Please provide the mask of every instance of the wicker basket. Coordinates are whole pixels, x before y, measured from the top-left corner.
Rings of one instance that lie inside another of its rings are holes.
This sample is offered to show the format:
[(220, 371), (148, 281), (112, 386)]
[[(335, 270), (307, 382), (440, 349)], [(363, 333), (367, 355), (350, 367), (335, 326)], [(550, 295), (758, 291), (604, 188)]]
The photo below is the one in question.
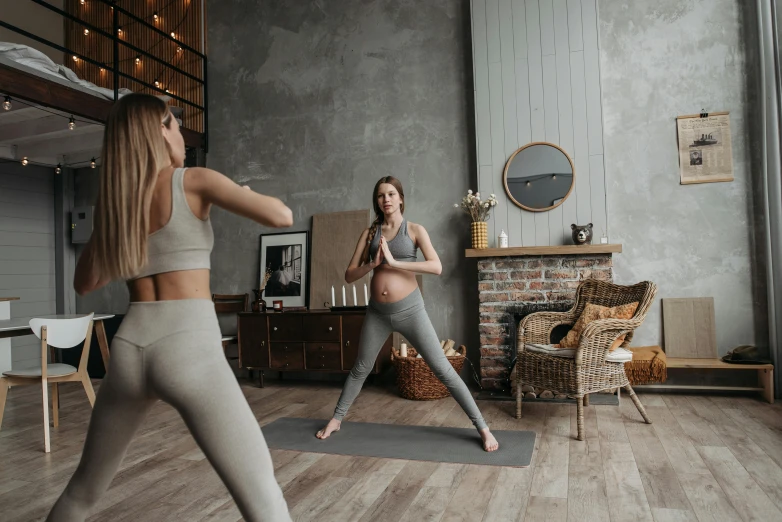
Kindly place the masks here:
[[(433, 373), (423, 358), (416, 358), (417, 353), (415, 349), (408, 347), (408, 357), (400, 357), (398, 350), (392, 350), (391, 358), (397, 371), (397, 385), (403, 398), (411, 400), (435, 400), (447, 397), (451, 394), (446, 387)], [(466, 347), (462, 345), (456, 350), (461, 356), (446, 357), (458, 374), (461, 372), (466, 358)]]

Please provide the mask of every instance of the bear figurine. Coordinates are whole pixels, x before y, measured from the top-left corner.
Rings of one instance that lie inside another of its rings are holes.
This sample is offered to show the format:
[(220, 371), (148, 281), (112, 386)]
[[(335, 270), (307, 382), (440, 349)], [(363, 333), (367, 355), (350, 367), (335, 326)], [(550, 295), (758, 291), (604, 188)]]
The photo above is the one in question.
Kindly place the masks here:
[(592, 234), (593, 225), (594, 224), (590, 223), (584, 226), (571, 223), (572, 237), (574, 244), (578, 245), (591, 244), (592, 242)]

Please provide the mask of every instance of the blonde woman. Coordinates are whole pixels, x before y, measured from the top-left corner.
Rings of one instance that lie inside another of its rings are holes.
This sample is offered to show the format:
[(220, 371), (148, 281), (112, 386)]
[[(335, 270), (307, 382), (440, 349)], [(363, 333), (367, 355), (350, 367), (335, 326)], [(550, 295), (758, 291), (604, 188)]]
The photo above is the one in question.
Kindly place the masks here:
[[(362, 233), (345, 274), (346, 282), (351, 283), (372, 272), (370, 301), (361, 334), (358, 357), (347, 379), (331, 420), (315, 435), (323, 440), (340, 429), (341, 422), (370, 372), (382, 346), (392, 332), (397, 331), (410, 341), (424, 359), (438, 379), (443, 382), (479, 432), (485, 451), (496, 451), (499, 446), (482, 416), (468, 388), (446, 358), (442, 350), (436, 333), (425, 310), (424, 302), (415, 277), (416, 273), (440, 275), (442, 268), (439, 258), (424, 227), (407, 221), (404, 217), (405, 204), (402, 184), (396, 178), (389, 176), (379, 179), (373, 190), (373, 206), (376, 216), (373, 225)], [(417, 262), (417, 251), (419, 247), (425, 259)]]
[(280, 200), (243, 189), (222, 174), (205, 168), (182, 169), (186, 152), (179, 126), (163, 101), (151, 95), (129, 94), (115, 104), (107, 122), (104, 139), (102, 175), (94, 233), (79, 260), (73, 286), (81, 296), (115, 279), (126, 279), (132, 302), (112, 343), (110, 366), (96, 398), (80, 464), (49, 515), (49, 521), (83, 521), (109, 486), (139, 425), (156, 402), (162, 399), (178, 410), (196, 441), (229, 490), (247, 521), (290, 521), (285, 500), (274, 476), (271, 458), (259, 426), (224, 357), (210, 287), (210, 255), (214, 241), (209, 215), (212, 204), (270, 227), (287, 227), (292, 225), (292, 212)]

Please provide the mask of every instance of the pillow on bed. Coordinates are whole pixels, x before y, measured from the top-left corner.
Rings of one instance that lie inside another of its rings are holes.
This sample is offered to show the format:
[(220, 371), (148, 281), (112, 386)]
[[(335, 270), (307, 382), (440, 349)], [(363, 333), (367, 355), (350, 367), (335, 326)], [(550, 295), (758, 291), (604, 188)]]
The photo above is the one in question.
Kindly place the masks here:
[(43, 65), (54, 72), (57, 70), (56, 64), (44, 53), (31, 47), (25, 45), (7, 42), (0, 42), (0, 55), (15, 62), (30, 66), (31, 64), (40, 66)]

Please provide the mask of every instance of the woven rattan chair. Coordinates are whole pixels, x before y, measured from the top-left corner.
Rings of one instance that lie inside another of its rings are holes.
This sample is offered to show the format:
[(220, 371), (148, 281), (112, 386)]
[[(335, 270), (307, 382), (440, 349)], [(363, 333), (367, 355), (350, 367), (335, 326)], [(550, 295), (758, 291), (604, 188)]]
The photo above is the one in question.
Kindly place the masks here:
[[(584, 440), (584, 420), (583, 409), (588, 403), (588, 394), (614, 388), (625, 388), (646, 423), (652, 423), (629, 382), (624, 370), (624, 364), (605, 360), (606, 355), (613, 342), (622, 334), (627, 335), (622, 346), (629, 345), (635, 328), (641, 325), (647, 314), (657, 290), (656, 284), (648, 281), (629, 286), (622, 286), (607, 282), (590, 279), (582, 282), (577, 288), (575, 305), (568, 312), (539, 312), (528, 315), (519, 323), (517, 344), (518, 352), (516, 367), (516, 419), (521, 418), (522, 398), (522, 384), (555, 391), (577, 397), (577, 412), (578, 440)], [(638, 301), (638, 307), (633, 317), (627, 320), (613, 319), (602, 319), (591, 322), (583, 329), (575, 357), (570, 359), (525, 350), (525, 343), (548, 344), (553, 329), (559, 325), (573, 325), (580, 316), (587, 303), (612, 307)]]

